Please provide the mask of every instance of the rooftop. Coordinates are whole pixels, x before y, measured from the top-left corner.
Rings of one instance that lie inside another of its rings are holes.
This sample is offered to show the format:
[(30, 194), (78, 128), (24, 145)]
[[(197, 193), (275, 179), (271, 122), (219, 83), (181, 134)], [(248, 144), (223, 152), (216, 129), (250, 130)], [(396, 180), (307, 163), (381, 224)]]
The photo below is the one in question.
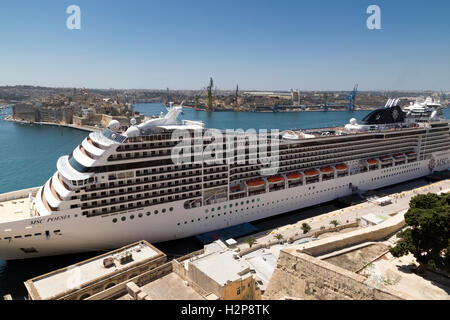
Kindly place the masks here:
[[(41, 299), (52, 299), (63, 295), (70, 292), (77, 287), (82, 288), (92, 283), (96, 283), (113, 275), (163, 255), (163, 253), (145, 241), (140, 241), (124, 247), (110, 252), (81, 262), (71, 266), (54, 271), (27, 281), (25, 284), (29, 292), (37, 296)], [(132, 256), (132, 262), (121, 264), (120, 258), (130, 253)], [(107, 258), (112, 258), (115, 265), (107, 269), (102, 262)], [(73, 284), (76, 279), (77, 285)]]

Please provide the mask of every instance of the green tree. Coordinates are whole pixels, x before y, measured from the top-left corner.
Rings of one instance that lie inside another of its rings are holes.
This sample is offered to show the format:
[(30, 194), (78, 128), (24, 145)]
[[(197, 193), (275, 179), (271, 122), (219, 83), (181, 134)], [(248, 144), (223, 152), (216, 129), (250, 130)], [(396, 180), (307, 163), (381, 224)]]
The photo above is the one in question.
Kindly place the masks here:
[(249, 246), (251, 248), (255, 243), (256, 245), (257, 241), (253, 236), (249, 236), (251, 237), (247, 238), (246, 242)]
[(427, 267), (443, 270), (450, 273), (450, 194), (437, 195), (430, 193), (425, 195), (418, 195), (412, 198), (410, 202), (410, 207), (405, 216), (405, 221), (408, 228), (398, 233), (397, 237), (401, 239), (396, 246), (390, 249), (391, 254), (396, 257), (400, 257), (412, 253), (419, 264), (418, 272), (422, 272)]
[(273, 236), (278, 240), (282, 240), (284, 238), (282, 234), (278, 233)]
[(335, 227), (336, 227), (340, 224), (339, 223), (337, 220), (333, 220), (329, 222), (331, 223), (330, 224), (334, 226)]
[(312, 228), (308, 225), (310, 224), (304, 223), (303, 223), (301, 227), (301, 230), (302, 228), (304, 234), (308, 233), (311, 229)]

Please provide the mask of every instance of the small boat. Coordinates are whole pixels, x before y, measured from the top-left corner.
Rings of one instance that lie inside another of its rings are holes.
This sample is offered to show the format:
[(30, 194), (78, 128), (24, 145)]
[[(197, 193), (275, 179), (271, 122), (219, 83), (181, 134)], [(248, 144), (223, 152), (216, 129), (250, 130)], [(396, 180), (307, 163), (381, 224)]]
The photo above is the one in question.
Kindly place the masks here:
[(368, 159), (367, 162), (369, 165), (374, 165), (378, 163), (378, 160), (376, 159)]
[(348, 166), (345, 164), (337, 164), (335, 167), (337, 171), (344, 171), (348, 169)]
[(259, 188), (265, 185), (265, 181), (262, 179), (254, 179), (246, 182), (249, 189)]
[(269, 184), (275, 184), (277, 183), (284, 182), (284, 178), (281, 176), (273, 176), (268, 178)]
[(320, 168), (320, 171), (325, 174), (329, 174), (334, 172), (333, 168), (329, 166), (324, 167)]
[(318, 170), (314, 169), (308, 169), (310, 170), (306, 170), (305, 169), (304, 174), (309, 177), (314, 176), (320, 175), (319, 174)]
[(293, 181), (298, 180), (302, 178), (302, 174), (298, 172), (290, 172), (292, 173), (287, 173), (286, 176), (287, 177), (289, 181)]
[(404, 154), (400, 153), (396, 154), (394, 154), (394, 158), (399, 159), (400, 158), (404, 158), (405, 157)]

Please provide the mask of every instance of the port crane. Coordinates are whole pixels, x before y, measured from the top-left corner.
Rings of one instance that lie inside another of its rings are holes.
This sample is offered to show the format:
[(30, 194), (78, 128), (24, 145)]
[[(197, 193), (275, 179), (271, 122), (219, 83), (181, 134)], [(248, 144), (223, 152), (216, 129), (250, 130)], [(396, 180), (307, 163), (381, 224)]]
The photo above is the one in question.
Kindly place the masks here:
[(238, 103), (238, 97), (239, 89), (238, 85), (237, 85), (233, 100), (233, 107), (234, 111), (238, 111), (239, 108)]
[(349, 111), (353, 111), (355, 108), (355, 100), (357, 93), (358, 88), (358, 84), (355, 84), (353, 91), (351, 91), (349, 95), (344, 98), (346, 102), (345, 105), (347, 110)]
[(211, 76), (210, 81), (210, 83), (206, 90), (206, 100), (207, 98), (206, 109), (208, 111), (213, 111), (214, 107), (213, 103), (214, 101), (213, 92), (212, 94), (213, 86), (213, 79)]

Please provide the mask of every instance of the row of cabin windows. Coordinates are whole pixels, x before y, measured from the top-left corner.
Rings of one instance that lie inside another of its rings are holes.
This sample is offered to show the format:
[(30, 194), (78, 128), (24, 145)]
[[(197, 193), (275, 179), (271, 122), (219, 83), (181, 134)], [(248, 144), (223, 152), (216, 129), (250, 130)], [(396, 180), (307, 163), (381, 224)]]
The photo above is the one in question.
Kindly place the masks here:
[[(202, 171), (197, 171), (194, 173), (189, 174), (179, 177), (177, 174), (173, 175), (172, 174), (141, 178), (125, 180), (121, 180), (116, 182), (114, 181), (86, 188), (86, 192), (102, 190), (103, 189), (108, 189), (116, 187), (126, 186), (140, 184), (154, 181), (159, 182), (163, 180), (177, 179), (182, 178), (188, 178), (200, 175)], [(181, 181), (186, 181), (192, 182), (192, 179), (182, 179)]]
[(416, 169), (411, 169), (398, 172), (382, 176), (377, 177), (370, 179), (373, 181), (380, 180), (389, 177), (395, 176), (409, 172), (417, 171), (421, 168), (414, 168)]
[[(145, 201), (146, 204), (154, 203), (158, 203), (158, 198), (155, 197), (177, 193), (187, 193), (189, 191), (193, 191), (201, 189), (201, 186), (197, 185), (187, 185), (184, 189), (178, 188), (173, 188), (176, 190), (169, 189), (165, 192), (158, 192), (158, 191), (150, 193), (146, 193), (142, 194), (140, 193), (131, 195), (112, 198), (99, 201), (93, 201), (89, 203), (86, 202), (81, 205), (83, 209), (91, 208), (113, 204), (118, 204), (135, 200), (144, 199), (150, 199)], [(168, 201), (180, 199), (180, 195), (178, 194), (177, 195), (168, 197)]]
[(125, 210), (134, 209), (151, 205), (155, 205), (164, 203), (196, 197), (201, 196), (201, 192), (200, 192), (179, 195), (179, 194), (172, 196), (150, 200), (140, 201), (126, 204), (122, 204), (117, 206), (112, 206), (108, 208), (104, 208), (97, 210), (98, 209), (90, 210), (86, 210), (81, 213), (84, 215), (90, 217), (105, 214), (112, 213)]
[[(113, 190), (103, 191), (99, 193), (96, 192), (82, 195), (81, 200), (83, 201), (121, 195), (124, 195), (141, 191), (152, 190), (151, 196), (155, 196), (161, 194), (169, 194), (175, 192), (189, 190), (193, 190), (197, 183), (201, 183), (201, 177), (196, 178), (184, 179), (176, 181), (166, 182), (161, 182), (157, 184), (145, 184), (132, 187), (125, 188), (117, 190)], [(146, 197), (150, 196), (149, 192), (144, 194)], [(160, 190), (158, 189), (171, 188), (166, 190)]]
[[(124, 222), (127, 220), (127, 216), (123, 216), (119, 219), (123, 222)], [(113, 218), (112, 221), (113, 223), (117, 223), (119, 221), (118, 218)], [(135, 216), (133, 214), (129, 216), (130, 221), (131, 220), (134, 220)], [(158, 215), (159, 211), (160, 210), (154, 210), (153, 213), (154, 215)], [(137, 216), (140, 218), (141, 218), (145, 215), (143, 213), (139, 213)], [(167, 212), (167, 209), (165, 208), (164, 207), (161, 211), (163, 214)], [(151, 214), (151, 212), (146, 212), (145, 216), (150, 216)], [(174, 208), (170, 206), (169, 211), (170, 212), (172, 212)]]
[[(9, 240), (16, 239), (29, 238), (33, 236), (34, 236), (38, 237), (43, 235), (43, 233), (34, 233), (34, 235), (32, 234), (18, 235), (11, 237), (4, 237), (3, 240)], [(56, 235), (62, 235), (61, 232), (61, 230), (55, 230), (52, 232)], [(50, 235), (50, 231), (45, 231), (44, 234), (47, 237), (51, 236)]]

